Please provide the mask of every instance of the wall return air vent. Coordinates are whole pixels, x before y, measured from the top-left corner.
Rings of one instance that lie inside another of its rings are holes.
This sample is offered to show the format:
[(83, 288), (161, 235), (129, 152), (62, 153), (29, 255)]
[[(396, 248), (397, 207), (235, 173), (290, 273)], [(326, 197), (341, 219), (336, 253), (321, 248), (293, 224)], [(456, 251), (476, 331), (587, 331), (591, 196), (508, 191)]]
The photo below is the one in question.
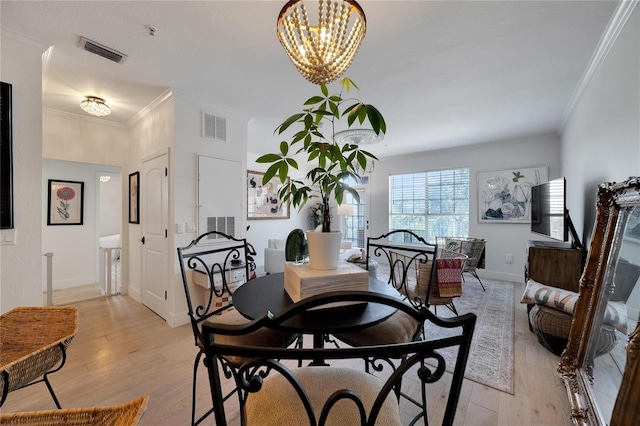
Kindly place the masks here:
[(208, 113), (202, 110), (202, 122), (203, 138), (212, 139), (227, 142), (226, 129), (227, 125), (226, 118), (219, 117)]
[(92, 53), (120, 64), (122, 64), (127, 57), (126, 55), (113, 49), (96, 42), (88, 39), (84, 37), (81, 37), (79, 46), (84, 50)]

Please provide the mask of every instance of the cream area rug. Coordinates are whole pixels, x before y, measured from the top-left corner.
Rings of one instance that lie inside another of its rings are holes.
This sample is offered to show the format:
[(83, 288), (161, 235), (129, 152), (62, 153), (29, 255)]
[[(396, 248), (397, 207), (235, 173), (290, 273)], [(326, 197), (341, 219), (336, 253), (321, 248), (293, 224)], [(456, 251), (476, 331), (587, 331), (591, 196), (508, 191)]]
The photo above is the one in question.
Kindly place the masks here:
[[(463, 290), (462, 296), (454, 299), (456, 309), (460, 315), (471, 312), (477, 314), (477, 320), (465, 373), (465, 378), (513, 395), (514, 343), (514, 283), (482, 279), (486, 291), (484, 291), (477, 280), (466, 275), (462, 286)], [(448, 348), (440, 352), (449, 365), (454, 366), (457, 353), (457, 348)], [(427, 326), (425, 330), (427, 339), (446, 337), (447, 330), (436, 327), (430, 330)], [(448, 317), (455, 316), (446, 306), (437, 306), (437, 316)], [(459, 328), (452, 331), (459, 333)]]

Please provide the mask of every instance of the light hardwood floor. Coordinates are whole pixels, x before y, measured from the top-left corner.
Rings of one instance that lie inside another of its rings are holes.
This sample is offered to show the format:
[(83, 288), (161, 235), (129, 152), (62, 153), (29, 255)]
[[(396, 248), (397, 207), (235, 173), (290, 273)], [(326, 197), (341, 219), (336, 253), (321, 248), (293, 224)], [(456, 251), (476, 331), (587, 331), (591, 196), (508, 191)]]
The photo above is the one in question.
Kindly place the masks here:
[[(188, 425), (190, 420), (191, 386), (193, 362), (196, 352), (190, 326), (171, 328), (159, 317), (142, 305), (127, 296), (115, 296), (110, 298), (85, 301), (75, 304), (80, 310), (79, 331), (69, 348), (67, 365), (59, 372), (51, 375), (51, 381), (60, 401), (64, 408), (84, 407), (119, 404), (141, 395), (150, 395), (150, 400), (141, 425)], [(518, 303), (524, 286), (520, 284), (515, 290), (516, 304), (514, 396), (470, 381), (465, 380), (456, 415), (456, 425), (570, 425), (567, 395), (556, 371), (559, 359), (540, 345), (533, 334), (528, 330), (525, 306)], [(43, 383), (10, 393), (1, 411), (6, 412), (40, 410), (56, 408)], [(198, 390), (198, 406), (202, 412), (210, 401), (206, 372), (201, 367)], [(211, 416), (204, 424), (213, 425), (215, 420)], [(437, 392), (433, 396), (435, 401), (444, 399)], [(230, 424), (238, 424), (236, 413)]]

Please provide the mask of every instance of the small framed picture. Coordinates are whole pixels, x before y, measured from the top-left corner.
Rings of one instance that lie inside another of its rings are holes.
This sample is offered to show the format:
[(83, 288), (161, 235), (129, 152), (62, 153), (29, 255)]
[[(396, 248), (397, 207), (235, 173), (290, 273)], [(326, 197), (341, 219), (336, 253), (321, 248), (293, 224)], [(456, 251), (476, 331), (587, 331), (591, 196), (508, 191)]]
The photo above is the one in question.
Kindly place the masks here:
[(48, 204), (47, 225), (83, 225), (83, 216), (84, 182), (48, 179)]
[[(289, 219), (290, 215), (289, 202), (283, 203), (278, 197), (278, 191), (283, 185), (277, 176), (274, 176), (267, 184), (263, 185), (262, 181), (265, 173), (254, 171), (247, 171), (247, 220), (278, 219)], [(288, 184), (289, 178), (286, 179)]]
[(139, 211), (140, 213), (140, 181), (140, 172), (134, 172), (129, 175), (129, 223), (136, 224), (140, 223)]

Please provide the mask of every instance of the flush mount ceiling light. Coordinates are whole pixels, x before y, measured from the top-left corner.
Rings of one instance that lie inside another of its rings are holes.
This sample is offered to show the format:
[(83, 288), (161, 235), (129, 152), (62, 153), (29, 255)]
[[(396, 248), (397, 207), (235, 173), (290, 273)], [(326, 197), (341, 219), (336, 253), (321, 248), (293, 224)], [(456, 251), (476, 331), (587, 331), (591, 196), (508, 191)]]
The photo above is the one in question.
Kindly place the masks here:
[(288, 1), (279, 14), (277, 25), (277, 32), (278, 38), (291, 60), (305, 79), (316, 84), (325, 84), (335, 80), (343, 74), (351, 63), (366, 32), (366, 18), (363, 10), (355, 0), (318, 0), (318, 6), (317, 25), (310, 24), (305, 5), (302, 0)]
[(80, 106), (83, 110), (92, 115), (98, 116), (102, 116), (109, 115), (111, 112), (109, 107), (102, 98), (91, 96), (86, 96), (86, 99), (81, 102)]
[(374, 130), (370, 129), (350, 129), (337, 132), (334, 137), (334, 141), (340, 144), (346, 144), (344, 143), (359, 145), (367, 145), (376, 143), (382, 141), (384, 137), (384, 133), (377, 135)]

